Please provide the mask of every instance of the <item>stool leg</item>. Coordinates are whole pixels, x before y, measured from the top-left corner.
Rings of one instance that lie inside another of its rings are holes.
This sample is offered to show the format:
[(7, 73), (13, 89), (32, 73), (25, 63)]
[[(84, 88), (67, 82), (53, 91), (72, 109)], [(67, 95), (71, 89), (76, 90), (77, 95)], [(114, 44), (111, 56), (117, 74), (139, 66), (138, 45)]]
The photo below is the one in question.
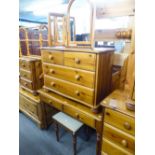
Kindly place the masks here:
[(58, 123), (55, 123), (56, 135), (57, 140), (59, 143), (59, 128)]
[(77, 139), (76, 134), (74, 135), (73, 133), (73, 155), (76, 155), (76, 145)]

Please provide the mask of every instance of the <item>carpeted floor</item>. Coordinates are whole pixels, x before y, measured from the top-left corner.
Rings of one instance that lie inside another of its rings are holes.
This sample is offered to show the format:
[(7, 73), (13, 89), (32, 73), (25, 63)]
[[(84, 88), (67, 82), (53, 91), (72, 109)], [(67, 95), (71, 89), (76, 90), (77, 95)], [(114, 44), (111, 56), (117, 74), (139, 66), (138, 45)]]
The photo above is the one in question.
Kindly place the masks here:
[[(57, 142), (56, 140), (54, 126), (52, 125), (46, 130), (42, 130), (38, 128), (36, 124), (22, 113), (20, 113), (19, 116), (19, 155), (72, 155), (72, 137), (70, 133), (61, 128), (60, 133), (60, 142)], [(91, 134), (89, 139), (88, 141), (84, 140), (84, 131), (82, 128), (81, 130), (78, 135), (79, 135), (77, 139), (77, 155), (95, 155), (96, 153), (96, 134), (95, 132), (91, 130)]]

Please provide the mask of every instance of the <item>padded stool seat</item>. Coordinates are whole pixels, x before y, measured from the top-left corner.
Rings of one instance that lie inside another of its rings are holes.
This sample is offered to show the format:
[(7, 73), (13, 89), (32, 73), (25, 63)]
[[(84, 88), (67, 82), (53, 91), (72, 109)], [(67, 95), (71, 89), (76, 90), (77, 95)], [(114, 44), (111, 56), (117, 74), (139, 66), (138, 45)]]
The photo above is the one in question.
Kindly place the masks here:
[(79, 129), (83, 126), (83, 123), (73, 118), (62, 112), (60, 112), (52, 116), (53, 120), (55, 121), (56, 127), (56, 133), (57, 141), (59, 141), (59, 125), (63, 126), (65, 128), (72, 133), (73, 139), (73, 151), (74, 155), (76, 155), (76, 134)]

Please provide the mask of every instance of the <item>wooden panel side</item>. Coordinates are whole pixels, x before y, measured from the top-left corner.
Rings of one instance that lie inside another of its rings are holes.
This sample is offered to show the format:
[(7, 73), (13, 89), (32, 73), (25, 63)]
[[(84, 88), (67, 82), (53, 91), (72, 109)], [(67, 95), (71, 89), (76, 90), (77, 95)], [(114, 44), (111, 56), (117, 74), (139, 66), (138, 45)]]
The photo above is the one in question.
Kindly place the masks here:
[(94, 104), (96, 104), (93, 106), (97, 106), (100, 102), (105, 97), (110, 93), (111, 86), (112, 70), (112, 64), (113, 56), (113, 52), (104, 52), (106, 53), (101, 53), (97, 54), (97, 58), (96, 75), (95, 98)]

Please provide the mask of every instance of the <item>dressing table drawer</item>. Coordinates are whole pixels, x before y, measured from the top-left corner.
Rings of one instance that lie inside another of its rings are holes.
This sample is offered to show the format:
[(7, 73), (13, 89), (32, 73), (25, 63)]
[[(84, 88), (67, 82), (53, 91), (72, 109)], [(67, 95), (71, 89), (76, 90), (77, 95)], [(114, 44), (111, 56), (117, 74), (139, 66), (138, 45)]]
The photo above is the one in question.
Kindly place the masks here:
[(20, 69), (20, 77), (27, 78), (25, 79), (32, 80), (32, 73), (31, 72), (26, 70)]
[(87, 70), (95, 71), (96, 67), (96, 54), (92, 53), (94, 54), (89, 53), (73, 52), (64, 52), (64, 65), (73, 67), (82, 69)]
[(63, 79), (77, 84), (85, 86), (90, 88), (94, 88), (95, 74), (95, 72), (86, 71), (78, 69), (76, 69), (68, 67), (56, 65), (48, 64), (49, 63), (44, 63), (43, 66), (44, 74), (46, 74), (53, 77)]
[(65, 97), (66, 94), (66, 98), (68, 96), (78, 100), (78, 101), (82, 103), (86, 103), (87, 105), (92, 106), (93, 104), (93, 102), (94, 90), (92, 89), (77, 85), (71, 83), (63, 80), (60, 80), (55, 78), (49, 77), (51, 76), (44, 75), (44, 84), (46, 88), (49, 88), (59, 93), (63, 93)]
[(118, 145), (123, 148), (128, 150), (129, 151), (134, 153), (135, 147), (135, 137), (133, 137), (133, 136), (122, 131), (106, 123), (104, 123), (104, 137), (102, 138), (105, 138), (109, 140), (117, 145)]
[(32, 65), (31, 61), (21, 60), (20, 58), (19, 63), (20, 68), (24, 69), (25, 70), (31, 71), (32, 69)]
[(32, 81), (24, 79), (25, 78), (20, 78), (20, 84), (25, 87), (29, 89), (34, 90)]
[(105, 116), (104, 121), (109, 124), (128, 133), (132, 135), (134, 135), (135, 131), (135, 123), (134, 118), (131, 117), (121, 113), (107, 108), (105, 111)]
[(43, 62), (46, 62), (54, 64), (61, 64), (62, 66), (63, 62), (63, 52), (57, 51), (51, 51), (53, 52), (49, 51), (45, 51), (45, 50), (41, 52)]
[(105, 138), (101, 141), (103, 141), (102, 146), (102, 153), (103, 151), (105, 155), (134, 155), (134, 154), (130, 152), (125, 149), (124, 149), (113, 143)]
[(63, 111), (73, 117), (86, 124), (94, 128), (95, 126), (95, 120), (94, 119), (87, 116), (86, 114), (82, 113), (76, 109), (72, 108), (74, 107), (64, 106)]

